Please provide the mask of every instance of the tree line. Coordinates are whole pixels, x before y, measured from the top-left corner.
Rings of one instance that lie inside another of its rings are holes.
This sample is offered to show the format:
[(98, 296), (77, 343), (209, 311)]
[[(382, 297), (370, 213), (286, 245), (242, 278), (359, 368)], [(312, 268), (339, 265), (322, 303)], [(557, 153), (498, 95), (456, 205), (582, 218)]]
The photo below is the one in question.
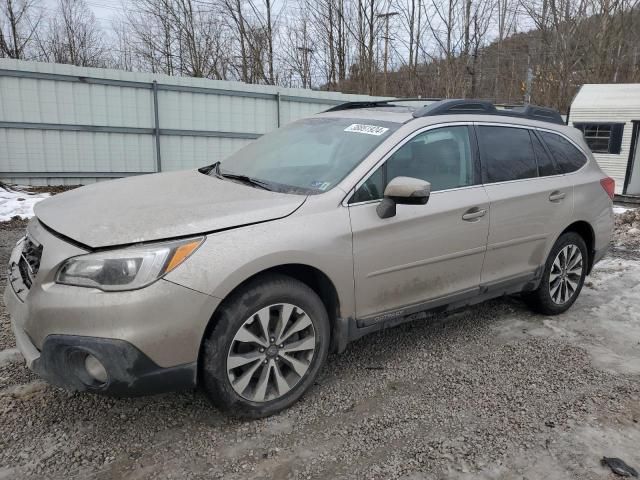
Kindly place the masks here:
[[(640, 78), (638, 0), (125, 0), (120, 4), (98, 0), (0, 0), (0, 57), (4, 57), (216, 79), (389, 96), (454, 97), (486, 98), (505, 103), (533, 102), (566, 110), (578, 87), (584, 83), (638, 82)], [(99, 23), (91, 7), (99, 6), (113, 12), (107, 26)]]

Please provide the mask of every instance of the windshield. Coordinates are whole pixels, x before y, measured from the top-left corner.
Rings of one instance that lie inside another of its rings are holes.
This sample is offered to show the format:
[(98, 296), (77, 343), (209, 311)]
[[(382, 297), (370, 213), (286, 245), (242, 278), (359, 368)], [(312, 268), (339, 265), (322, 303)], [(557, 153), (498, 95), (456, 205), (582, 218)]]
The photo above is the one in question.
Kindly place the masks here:
[(285, 192), (310, 194), (324, 192), (334, 187), (376, 147), (401, 125), (396, 123), (371, 120), (332, 118), (325, 117), (299, 120), (263, 136), (238, 151), (220, 163), (219, 168), (207, 172), (212, 175), (218, 173), (224, 176), (242, 176), (258, 182), (271, 189)]

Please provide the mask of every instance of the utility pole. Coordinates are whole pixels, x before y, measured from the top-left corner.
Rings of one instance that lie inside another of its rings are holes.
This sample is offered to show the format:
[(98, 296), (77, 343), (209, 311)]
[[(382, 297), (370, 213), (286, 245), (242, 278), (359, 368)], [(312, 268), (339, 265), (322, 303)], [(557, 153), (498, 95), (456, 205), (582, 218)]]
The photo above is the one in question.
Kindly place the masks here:
[(389, 34), (389, 19), (394, 16), (400, 14), (397, 12), (388, 12), (386, 13), (376, 15), (379, 18), (384, 18), (385, 24), (385, 36), (383, 37), (385, 41), (384, 58), (384, 94), (387, 95), (388, 75), (388, 44), (390, 39)]
[(310, 68), (309, 55), (314, 52), (312, 48), (302, 46), (298, 46), (297, 49), (302, 52), (303, 56), (303, 88), (306, 88), (308, 82), (308, 87), (311, 88), (310, 72)]
[(530, 65), (530, 57), (528, 54), (527, 59), (527, 68), (526, 87), (524, 99), (524, 103), (528, 105), (531, 101), (531, 93), (532, 87), (533, 73), (532, 69)]

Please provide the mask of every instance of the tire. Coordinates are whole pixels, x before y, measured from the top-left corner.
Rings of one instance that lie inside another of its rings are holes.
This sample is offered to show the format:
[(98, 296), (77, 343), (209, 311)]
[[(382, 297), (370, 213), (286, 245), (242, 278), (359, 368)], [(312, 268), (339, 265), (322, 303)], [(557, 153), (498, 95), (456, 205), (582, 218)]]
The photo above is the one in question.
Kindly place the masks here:
[[(584, 283), (588, 266), (588, 250), (582, 237), (574, 232), (567, 232), (560, 236), (552, 248), (547, 259), (540, 284), (536, 290), (525, 295), (525, 299), (530, 307), (537, 312), (548, 315), (556, 315), (564, 312), (571, 307), (579, 295)], [(569, 257), (566, 264), (564, 258)]]
[[(214, 316), (212, 328), (205, 339), (200, 370), (200, 382), (211, 402), (222, 411), (234, 416), (250, 418), (259, 418), (274, 414), (294, 404), (314, 382), (327, 357), (330, 339), (330, 324), (326, 310), (319, 296), (308, 286), (288, 276), (277, 274), (268, 274), (252, 280), (225, 300)], [(265, 327), (269, 335), (265, 335)]]

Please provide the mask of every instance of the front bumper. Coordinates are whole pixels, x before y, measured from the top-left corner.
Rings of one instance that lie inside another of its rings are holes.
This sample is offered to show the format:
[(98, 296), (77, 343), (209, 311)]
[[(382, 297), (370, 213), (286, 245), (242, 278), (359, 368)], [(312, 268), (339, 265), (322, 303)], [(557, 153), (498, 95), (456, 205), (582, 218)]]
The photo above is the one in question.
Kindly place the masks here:
[[(67, 304), (62, 314), (54, 304), (50, 310), (51, 316), (47, 316), (47, 303), (37, 303), (38, 309), (29, 308), (29, 297), (22, 303), (11, 287), (7, 286), (5, 293), (5, 303), (9, 312), (17, 346), (23, 355), (28, 367), (48, 382), (67, 389), (118, 395), (141, 395), (192, 388), (196, 386), (197, 360), (200, 343), (206, 324), (197, 317), (190, 322), (174, 316), (164, 303), (172, 297), (158, 298), (159, 308), (164, 308), (173, 324), (184, 328), (170, 331), (162, 318), (153, 315), (143, 318), (137, 317), (140, 304), (106, 306), (101, 310), (89, 306), (85, 309), (79, 307), (77, 295), (74, 302)], [(108, 376), (107, 382), (96, 382), (91, 379), (84, 368), (84, 358), (88, 354), (93, 355), (104, 367)], [(162, 349), (164, 354), (153, 358), (129, 340), (134, 339), (148, 351), (155, 353)], [(196, 294), (184, 287), (174, 286), (175, 290), (188, 292), (189, 297)], [(37, 346), (31, 336), (42, 339), (42, 343)], [(179, 295), (173, 297), (172, 301), (182, 304)], [(209, 311), (203, 308), (201, 313), (208, 319)], [(197, 294), (205, 299), (208, 305), (207, 295)], [(156, 362), (157, 358), (162, 360), (162, 366)], [(122, 326), (116, 328), (116, 322)], [(101, 336), (92, 336), (92, 332)], [(125, 338), (113, 338), (118, 335)]]
[[(38, 375), (53, 384), (67, 389), (81, 391), (85, 390), (114, 395), (142, 395), (193, 388), (196, 386), (197, 362), (166, 368), (160, 367), (133, 345), (123, 340), (64, 335), (50, 335), (46, 339), (40, 356), (33, 361), (32, 368)], [(84, 361), (87, 355), (91, 355), (99, 361), (107, 373), (107, 378), (105, 382), (96, 379), (87, 372)]]
[[(194, 386), (196, 379), (196, 365), (202, 339), (209, 320), (220, 300), (165, 280), (160, 280), (147, 287), (135, 291), (117, 292), (105, 292), (95, 289), (55, 284), (54, 277), (60, 263), (70, 256), (83, 253), (37, 225), (30, 224), (29, 232), (44, 247), (40, 269), (29, 289), (11, 271), (4, 297), (18, 348), (25, 358), (28, 367), (50, 382), (67, 388), (117, 394), (137, 394), (176, 390)], [(87, 380), (77, 362), (90, 354), (97, 358), (107, 371), (109, 381), (98, 384)]]

